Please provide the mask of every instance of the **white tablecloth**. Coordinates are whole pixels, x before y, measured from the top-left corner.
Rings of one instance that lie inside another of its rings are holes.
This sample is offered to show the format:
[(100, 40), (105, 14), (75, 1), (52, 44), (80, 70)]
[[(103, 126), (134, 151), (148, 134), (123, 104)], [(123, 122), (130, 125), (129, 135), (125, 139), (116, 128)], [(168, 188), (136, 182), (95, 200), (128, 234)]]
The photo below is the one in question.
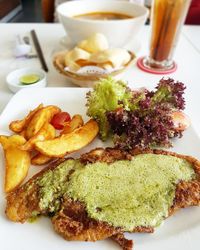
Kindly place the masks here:
[(189, 26), (189, 25), (184, 27), (184, 34), (185, 36), (188, 40), (200, 54), (200, 25)]

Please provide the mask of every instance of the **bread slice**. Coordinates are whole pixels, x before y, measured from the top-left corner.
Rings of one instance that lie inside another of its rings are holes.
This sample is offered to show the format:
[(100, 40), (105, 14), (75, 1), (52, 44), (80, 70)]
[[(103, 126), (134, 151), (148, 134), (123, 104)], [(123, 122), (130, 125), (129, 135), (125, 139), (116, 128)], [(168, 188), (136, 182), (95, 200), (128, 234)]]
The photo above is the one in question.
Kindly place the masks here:
[[(75, 201), (66, 196), (64, 197), (60, 197), (62, 206), (59, 211), (52, 217), (52, 221), (55, 231), (68, 240), (95, 241), (110, 238), (117, 242), (124, 250), (128, 250), (132, 249), (133, 243), (131, 240), (126, 240), (123, 234), (124, 229), (110, 225), (106, 222), (94, 220), (88, 216), (85, 205), (79, 201)], [(196, 175), (195, 179), (188, 181), (180, 181), (176, 186), (175, 196), (172, 205), (169, 210), (169, 216), (173, 214), (181, 208), (192, 206), (200, 206), (200, 162), (196, 159), (192, 157), (161, 150), (133, 150), (129, 152), (110, 148), (102, 149), (104, 148), (97, 148), (88, 153), (85, 154), (80, 157), (80, 161), (84, 164), (94, 163), (98, 161), (110, 164), (110, 163), (121, 160), (131, 160), (135, 155), (152, 153), (150, 154), (170, 155), (179, 158), (184, 159), (189, 162), (192, 166)], [(48, 215), (49, 211), (40, 208), (39, 203), (40, 199), (39, 194), (39, 187), (37, 184), (37, 178), (48, 171), (53, 171), (65, 160), (62, 160), (54, 163), (31, 179), (25, 184), (7, 195), (7, 200), (6, 215), (10, 220), (18, 222), (24, 222), (33, 216), (33, 214), (37, 215), (41, 214)], [(143, 232), (152, 233), (155, 229), (151, 227), (138, 226), (133, 228), (132, 232)]]

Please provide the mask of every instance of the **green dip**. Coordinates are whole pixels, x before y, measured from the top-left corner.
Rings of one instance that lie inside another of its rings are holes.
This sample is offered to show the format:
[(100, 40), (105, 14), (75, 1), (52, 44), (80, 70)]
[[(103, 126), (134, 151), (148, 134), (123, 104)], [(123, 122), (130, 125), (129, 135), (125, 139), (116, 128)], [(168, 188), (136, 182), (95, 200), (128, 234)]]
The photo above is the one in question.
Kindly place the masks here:
[[(73, 199), (84, 202), (88, 213), (91, 218), (109, 223), (114, 226), (121, 227), (130, 232), (135, 226), (149, 226), (156, 227), (160, 225), (164, 218), (168, 216), (168, 209), (172, 206), (175, 193), (176, 184), (181, 180), (190, 180), (196, 176), (191, 165), (187, 161), (176, 157), (166, 155), (142, 154), (134, 157), (131, 161), (125, 160), (117, 161), (109, 165), (105, 163), (99, 162), (82, 166), (78, 160), (69, 160), (62, 164), (55, 170), (40, 179), (39, 183), (42, 184), (40, 206), (46, 209), (50, 204), (52, 212), (58, 209), (56, 204), (60, 202), (58, 198), (66, 194)], [(75, 170), (67, 180), (66, 177), (71, 169)], [(56, 200), (55, 205), (52, 205), (52, 200)]]

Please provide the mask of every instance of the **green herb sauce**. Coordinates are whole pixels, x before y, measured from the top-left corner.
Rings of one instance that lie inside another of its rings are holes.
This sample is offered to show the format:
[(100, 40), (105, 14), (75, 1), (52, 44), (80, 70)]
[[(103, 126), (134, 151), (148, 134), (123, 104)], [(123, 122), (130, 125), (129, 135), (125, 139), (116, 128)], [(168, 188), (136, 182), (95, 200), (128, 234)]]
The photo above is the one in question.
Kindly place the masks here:
[(47, 209), (48, 211), (53, 213), (59, 210), (60, 206), (60, 203), (63, 196), (66, 192), (68, 187), (68, 176), (70, 172), (70, 171), (74, 170), (80, 166), (80, 163), (76, 160), (71, 159), (64, 162), (57, 167), (53, 170), (50, 170), (45, 173), (42, 177), (38, 178), (37, 183), (39, 185), (40, 189), (40, 200), (39, 205), (42, 210), (43, 210)]
[[(142, 154), (134, 157), (131, 161), (125, 160), (119, 161), (109, 164), (98, 162), (84, 166), (77, 160), (69, 160), (63, 163), (55, 170), (46, 173), (38, 182), (41, 187), (41, 197), (40, 204), (41, 208), (50, 208), (50, 211), (58, 211), (60, 204), (60, 198), (65, 194), (74, 199), (84, 202), (88, 213), (91, 218), (109, 223), (114, 226), (119, 226), (130, 232), (135, 226), (149, 226), (156, 227), (160, 225), (164, 218), (168, 216), (168, 209), (172, 206), (175, 193), (176, 184), (181, 180), (190, 180), (194, 178), (195, 174), (191, 165), (187, 161), (173, 156), (149, 154)], [(75, 169), (75, 171), (66, 179), (70, 170)]]

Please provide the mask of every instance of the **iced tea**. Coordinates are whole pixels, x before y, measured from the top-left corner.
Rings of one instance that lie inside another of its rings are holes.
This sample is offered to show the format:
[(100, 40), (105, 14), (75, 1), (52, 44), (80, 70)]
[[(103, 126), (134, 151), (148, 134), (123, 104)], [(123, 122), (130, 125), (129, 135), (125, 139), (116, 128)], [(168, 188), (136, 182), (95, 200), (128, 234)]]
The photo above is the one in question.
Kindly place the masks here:
[(154, 0), (153, 4), (151, 20), (151, 30), (150, 53), (146, 63), (151, 67), (156, 68), (170, 68), (173, 63), (172, 60), (173, 53), (177, 42), (181, 27), (185, 19), (191, 0)]

